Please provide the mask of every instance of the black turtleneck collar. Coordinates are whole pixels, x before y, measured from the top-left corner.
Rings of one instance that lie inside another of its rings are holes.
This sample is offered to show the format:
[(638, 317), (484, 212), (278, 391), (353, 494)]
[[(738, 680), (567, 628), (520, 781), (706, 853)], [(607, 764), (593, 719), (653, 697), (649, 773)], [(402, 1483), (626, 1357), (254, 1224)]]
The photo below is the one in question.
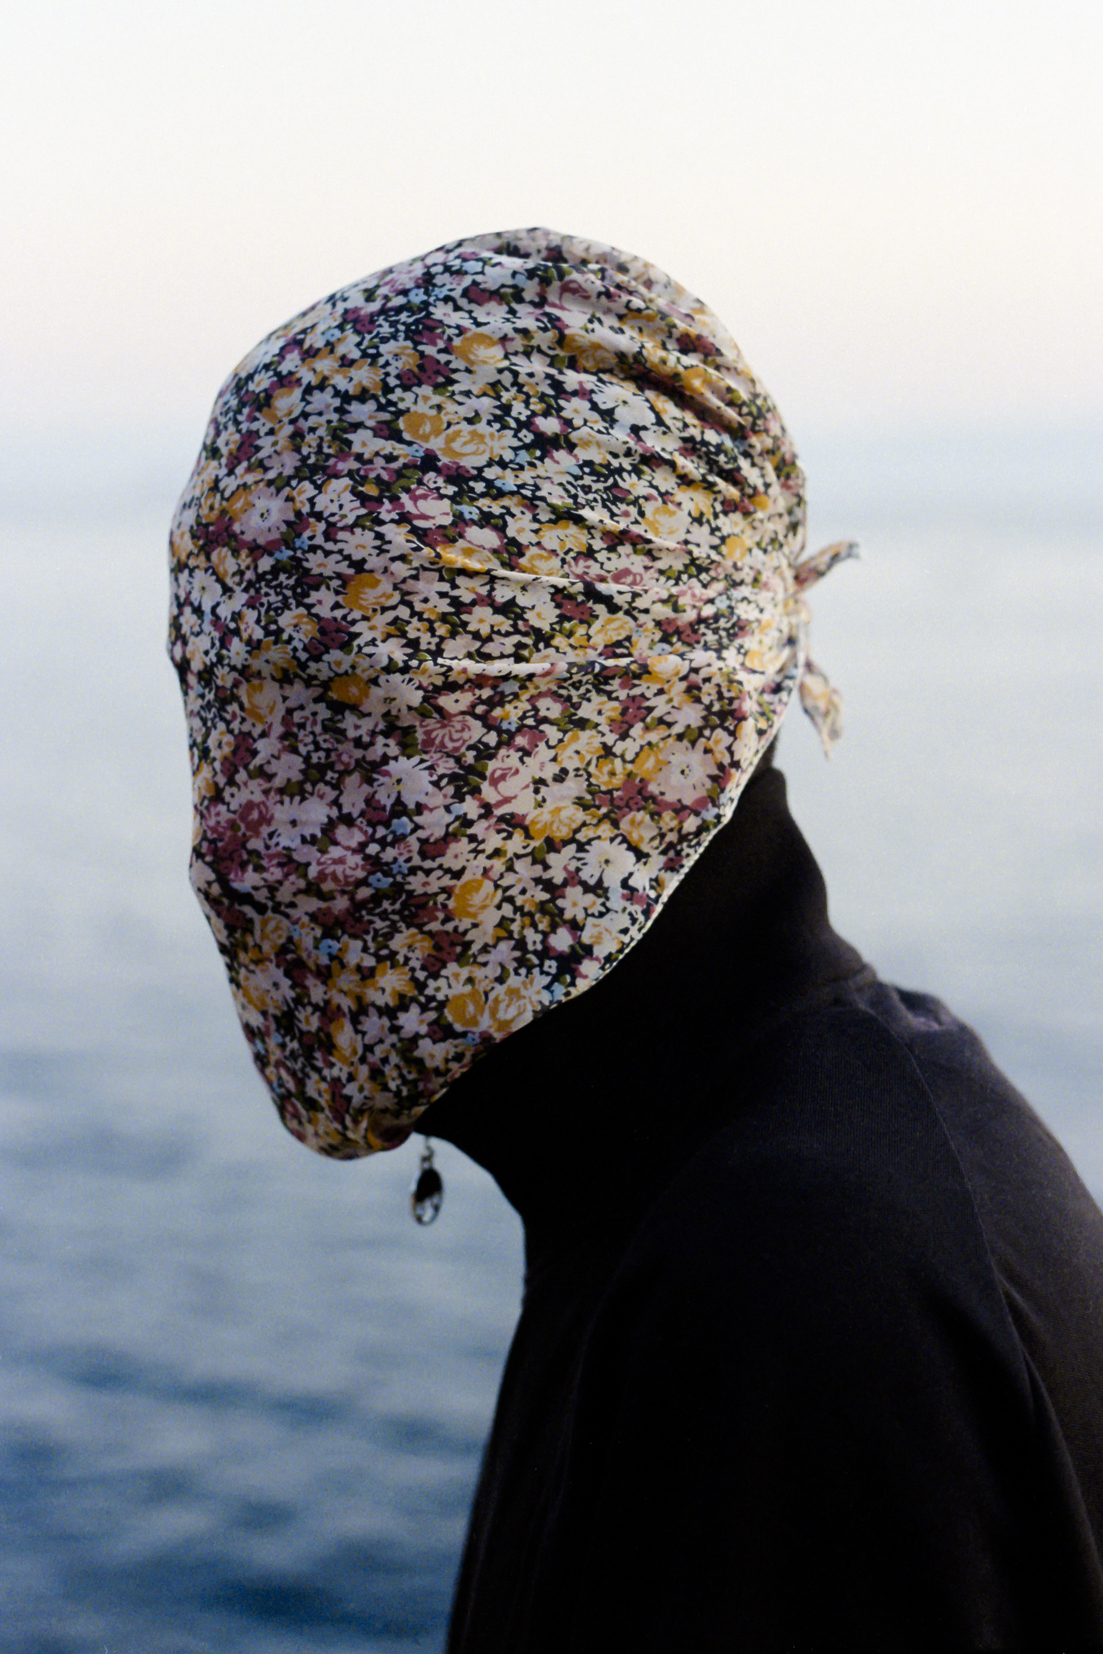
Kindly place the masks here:
[(860, 956), (829, 927), (825, 884), (811, 852), (788, 812), (784, 776), (765, 768), (748, 783), (731, 822), (716, 835), (637, 944), (597, 984), (490, 1049), (419, 1119), (419, 1132), (457, 1145), (492, 1175), (525, 1223), (528, 1271), (602, 1227), (619, 1227), (670, 1178), (729, 1107), (742, 1053), (781, 1018), (864, 969)]

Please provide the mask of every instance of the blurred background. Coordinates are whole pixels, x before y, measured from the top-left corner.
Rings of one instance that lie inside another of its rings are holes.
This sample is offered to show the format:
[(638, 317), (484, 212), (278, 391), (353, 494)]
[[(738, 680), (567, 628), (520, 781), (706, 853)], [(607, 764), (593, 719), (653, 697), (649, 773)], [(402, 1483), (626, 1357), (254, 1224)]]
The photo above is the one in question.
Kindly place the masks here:
[(220, 382), (258, 338), (318, 297), (378, 268), (465, 234), (540, 223), (628, 248), (665, 267), (721, 314), (780, 404), (809, 472), (812, 546), (847, 534), (864, 552), (815, 591), (814, 652), (847, 697), (848, 734), (828, 765), (798, 713), (781, 739), (796, 812), (828, 875), (836, 924), (891, 980), (937, 992), (977, 1028), (1101, 1194), (1102, 918), (1099, 610), (1103, 600), (1100, 311), (1103, 9), (1090, 0), (682, 1), (381, 5), (375, 0), (38, 1), (8, 21), (3, 66), (5, 338), (0, 493), (6, 940), (0, 967), (0, 1648), (24, 1654), (368, 1654), (440, 1648), (468, 1501), (520, 1290), (520, 1238), (514, 1216), (482, 1175), (442, 1149), (447, 1204), (435, 1228), (416, 1230), (405, 1205), (414, 1149), (351, 1167), (316, 1160), (283, 1134), (244, 1051), (219, 963), (186, 884), (189, 789), (182, 717), (164, 650), (166, 530)]

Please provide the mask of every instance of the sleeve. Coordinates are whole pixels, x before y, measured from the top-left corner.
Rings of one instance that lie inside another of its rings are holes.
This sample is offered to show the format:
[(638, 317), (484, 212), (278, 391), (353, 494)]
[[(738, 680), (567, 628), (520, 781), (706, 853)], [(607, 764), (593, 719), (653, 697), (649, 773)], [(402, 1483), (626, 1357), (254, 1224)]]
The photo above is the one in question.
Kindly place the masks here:
[(889, 1649), (940, 1650), (1036, 1646), (1042, 1588), (1037, 1577), (1031, 1387), (967, 1195), (953, 1167), (937, 1168), (922, 1200), (902, 1199), (850, 1171), (792, 1153), (741, 1160), (741, 1175), (701, 1181), (669, 1211), (620, 1288), (586, 1352), (576, 1441), (590, 1494), (586, 1542), (577, 1559), (577, 1600), (569, 1648), (650, 1651)]

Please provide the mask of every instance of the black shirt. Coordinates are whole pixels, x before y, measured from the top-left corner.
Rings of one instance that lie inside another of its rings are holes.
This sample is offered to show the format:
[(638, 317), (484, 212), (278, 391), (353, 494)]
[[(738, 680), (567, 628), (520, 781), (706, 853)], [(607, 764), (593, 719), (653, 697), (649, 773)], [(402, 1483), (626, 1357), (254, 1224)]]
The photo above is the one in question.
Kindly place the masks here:
[(764, 771), (634, 950), (593, 988), (493, 1049), (422, 1119), (422, 1129), (456, 1142), (492, 1171), (526, 1223), (526, 1291), (471, 1518), (448, 1645), (453, 1654), (769, 1650), (1103, 1648), (1103, 1218), (1048, 1130), (991, 1062), (979, 1040), (932, 998), (887, 987), (829, 927), (822, 877), (786, 808), (783, 777)]

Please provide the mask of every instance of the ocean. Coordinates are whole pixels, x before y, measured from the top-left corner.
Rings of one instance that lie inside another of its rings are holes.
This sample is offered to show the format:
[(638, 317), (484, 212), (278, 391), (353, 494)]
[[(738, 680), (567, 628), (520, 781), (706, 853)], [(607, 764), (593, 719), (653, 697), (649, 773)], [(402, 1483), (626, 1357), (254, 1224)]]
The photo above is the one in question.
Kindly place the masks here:
[[(245, 1053), (216, 953), (186, 884), (189, 786), (181, 709), (165, 654), (165, 537), (173, 493), (154, 486), (14, 495), (3, 502), (3, 794), (8, 847), (0, 1031), (0, 1642), (4, 1654), (398, 1654), (441, 1647), (464, 1522), (520, 1293), (521, 1241), (516, 1219), (485, 1175), (440, 1145), (446, 1205), (433, 1228), (417, 1229), (406, 1205), (415, 1149), (349, 1166), (314, 1158), (284, 1134)], [(968, 1021), (1066, 1145), (1093, 1193), (1103, 1193), (1100, 1081), (1103, 1074), (1103, 864), (1099, 853), (1103, 763), (1098, 616), (1103, 602), (1099, 470), (1076, 444), (1014, 432), (970, 452), (946, 438), (868, 448), (822, 443), (807, 469), (829, 480), (813, 499), (812, 545), (853, 533), (864, 552), (813, 591), (813, 652), (847, 698), (847, 735), (828, 763), (796, 710), (779, 746), (795, 812), (827, 875), (835, 924), (891, 980), (937, 993)]]

